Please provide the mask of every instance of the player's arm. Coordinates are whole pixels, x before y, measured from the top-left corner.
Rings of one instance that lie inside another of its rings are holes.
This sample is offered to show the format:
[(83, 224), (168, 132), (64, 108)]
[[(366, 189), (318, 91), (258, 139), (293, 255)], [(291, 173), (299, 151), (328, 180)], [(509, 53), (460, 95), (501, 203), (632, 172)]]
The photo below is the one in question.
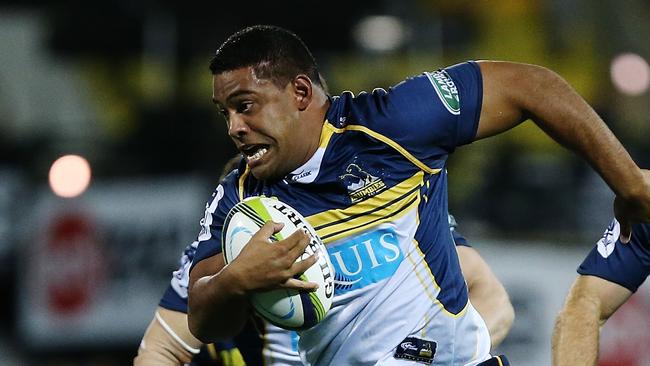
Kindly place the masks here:
[(147, 329), (141, 342), (137, 355), (134, 360), (134, 366), (177, 366), (188, 364), (194, 355), (198, 353), (202, 343), (191, 334), (188, 327), (186, 314), (178, 311), (169, 310), (159, 306), (156, 310), (155, 315)]
[(470, 300), (473, 305), (485, 321), (489, 332), (493, 348), (499, 345), (507, 335), (511, 327), (515, 317), (515, 313), (507, 293), (503, 285), (490, 269), (488, 265), (474, 248), (465, 246), (456, 246), (458, 253), (462, 271), (468, 287)]
[(291, 288), (299, 290), (314, 290), (318, 285), (293, 278), (303, 272), (316, 262), (317, 256), (312, 256), (298, 262), (295, 261), (304, 251), (309, 242), (309, 238), (302, 230), (298, 230), (284, 240), (269, 244), (269, 237), (281, 230), (282, 225), (267, 222), (252, 238), (236, 259), (226, 266), (222, 255), (218, 254), (200, 261), (194, 267), (190, 273), (189, 287), (188, 320), (190, 330), (198, 338), (206, 343), (232, 338), (241, 331), (250, 312), (248, 296), (254, 292), (281, 287)]
[(569, 366), (596, 365), (598, 357), (599, 329), (605, 322), (632, 294), (630, 290), (622, 286), (595, 276), (580, 275), (576, 280), (571, 288), (563, 308), (556, 319), (552, 340), (553, 366)]
[[(230, 268), (226, 269), (223, 257), (220, 253), (198, 262), (190, 273), (188, 304), (188, 324), (191, 331), (196, 337), (207, 343), (213, 340), (224, 339), (236, 335), (241, 330), (250, 311), (248, 302), (243, 289), (238, 284), (235, 273)], [(210, 308), (219, 309), (224, 314), (229, 315), (223, 319), (218, 319), (213, 316), (214, 312)]]
[(582, 156), (603, 178), (617, 196), (615, 212), (617, 218), (622, 225), (622, 236), (629, 238), (631, 222), (650, 222), (650, 174), (641, 170), (599, 116), (568, 83), (555, 73), (545, 68), (532, 65), (503, 62), (482, 61), (478, 63), (481, 70), (483, 82), (483, 102), (476, 139), (484, 138), (505, 131), (530, 118), (553, 139)]

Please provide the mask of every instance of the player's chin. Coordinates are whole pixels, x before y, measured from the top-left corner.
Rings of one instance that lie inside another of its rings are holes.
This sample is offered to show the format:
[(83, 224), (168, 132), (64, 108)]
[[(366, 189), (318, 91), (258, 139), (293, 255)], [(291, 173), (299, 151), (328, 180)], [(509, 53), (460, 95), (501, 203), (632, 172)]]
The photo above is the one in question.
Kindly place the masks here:
[(278, 173), (279, 170), (270, 162), (264, 162), (266, 163), (255, 165), (250, 167), (251, 173), (256, 179), (268, 181), (277, 180), (284, 176)]

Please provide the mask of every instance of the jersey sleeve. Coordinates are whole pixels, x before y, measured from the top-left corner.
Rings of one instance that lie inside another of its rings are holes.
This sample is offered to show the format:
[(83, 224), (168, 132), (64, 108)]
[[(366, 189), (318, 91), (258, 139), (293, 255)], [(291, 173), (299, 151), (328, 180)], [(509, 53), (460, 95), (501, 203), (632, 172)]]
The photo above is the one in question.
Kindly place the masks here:
[(221, 240), (222, 230), (226, 215), (229, 211), (238, 201), (237, 184), (239, 175), (236, 171), (232, 171), (217, 188), (212, 195), (210, 200), (206, 204), (205, 212), (203, 217), (200, 221), (201, 230), (196, 241), (196, 252), (190, 267), (190, 272), (196, 264), (202, 260), (222, 252)]
[(432, 168), (440, 168), (441, 155), (445, 157), (458, 146), (472, 142), (476, 135), (482, 102), (482, 77), (478, 65), (474, 62), (465, 62), (447, 68), (421, 74), (404, 81), (387, 90), (377, 89), (370, 93), (363, 93), (356, 97), (355, 110), (352, 114), (356, 116), (351, 123), (363, 125), (377, 134), (387, 137), (416, 158)]
[(650, 224), (639, 224), (633, 225), (633, 233), (630, 243), (622, 244), (619, 239), (620, 231), (620, 224), (614, 219), (610, 224), (602, 237), (596, 244), (578, 268), (578, 273), (582, 275), (590, 275), (599, 277), (611, 282), (617, 283), (633, 292), (643, 283), (650, 273)]
[(194, 242), (186, 247), (179, 261), (179, 268), (173, 272), (171, 280), (159, 303), (160, 306), (167, 309), (187, 313), (188, 286), (189, 282), (189, 272), (190, 266), (195, 256), (197, 246), (198, 242)]

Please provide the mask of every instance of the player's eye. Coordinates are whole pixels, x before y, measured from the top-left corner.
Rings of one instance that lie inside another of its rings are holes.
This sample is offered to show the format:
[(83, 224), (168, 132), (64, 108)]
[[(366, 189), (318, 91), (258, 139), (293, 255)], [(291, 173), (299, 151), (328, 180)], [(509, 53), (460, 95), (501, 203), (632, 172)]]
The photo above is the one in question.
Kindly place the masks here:
[(237, 105), (237, 113), (244, 113), (249, 112), (253, 104), (251, 101), (244, 101), (246, 102), (242, 102)]

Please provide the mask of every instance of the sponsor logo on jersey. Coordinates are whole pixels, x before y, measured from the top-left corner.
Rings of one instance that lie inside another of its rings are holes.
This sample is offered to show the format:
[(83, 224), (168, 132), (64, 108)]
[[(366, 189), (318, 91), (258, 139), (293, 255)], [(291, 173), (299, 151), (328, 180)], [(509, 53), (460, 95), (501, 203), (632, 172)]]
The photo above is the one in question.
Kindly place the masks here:
[(597, 242), (597, 250), (603, 258), (607, 258), (614, 251), (616, 243), (620, 235), (620, 226), (617, 220), (615, 218), (605, 231), (602, 238)]
[(437, 342), (425, 340), (413, 337), (408, 337), (403, 340), (397, 348), (394, 354), (395, 358), (405, 359), (419, 362), (430, 365), (433, 360), (437, 347)]
[(437, 71), (425, 73), (429, 79), (443, 104), (449, 112), (455, 115), (460, 115), (460, 103), (458, 90), (454, 82), (445, 70), (439, 70)]
[(308, 184), (314, 182), (318, 175), (320, 171), (320, 166), (322, 162), (324, 156), (325, 148), (319, 147), (311, 158), (303, 165), (289, 174), (284, 178), (284, 182), (288, 184), (293, 183)]
[(347, 166), (346, 173), (339, 176), (339, 179), (345, 184), (352, 203), (358, 202), (366, 198), (371, 197), (385, 190), (386, 186), (382, 179), (372, 175), (362, 169), (359, 165), (352, 163)]
[(334, 286), (336, 294), (341, 294), (367, 286), (392, 276), (396, 271), (404, 257), (399, 245), (396, 232), (391, 229), (383, 229), (360, 235), (345, 241), (339, 245), (328, 247), (328, 252), (335, 270), (335, 277)]
[(309, 177), (312, 173), (311, 169), (306, 171), (303, 171), (299, 173), (295, 174), (291, 174), (287, 177), (289, 177), (290, 181), (295, 182), (307, 177)]

